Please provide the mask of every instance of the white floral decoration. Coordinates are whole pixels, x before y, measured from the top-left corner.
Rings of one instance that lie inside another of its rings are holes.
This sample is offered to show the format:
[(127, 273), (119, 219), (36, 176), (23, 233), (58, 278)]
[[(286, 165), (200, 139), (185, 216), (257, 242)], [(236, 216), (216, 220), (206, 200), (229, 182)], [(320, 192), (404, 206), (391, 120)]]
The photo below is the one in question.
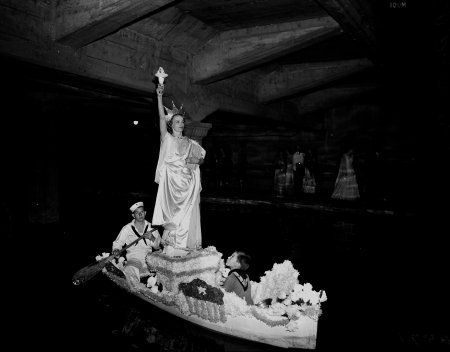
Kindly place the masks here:
[(147, 284), (145, 285), (149, 288), (150, 288), (156, 285), (157, 281), (156, 276), (150, 276), (147, 280)]
[(304, 303), (308, 303), (312, 305), (316, 305), (327, 300), (325, 291), (320, 291), (318, 292), (313, 290), (311, 283), (306, 283), (303, 285), (299, 284), (295, 285), (292, 291), (289, 296), (289, 298), (292, 302), (296, 302), (301, 300)]
[(271, 271), (266, 271), (264, 276), (261, 279), (259, 284), (257, 284), (252, 292), (255, 303), (261, 302), (262, 300), (269, 299), (275, 300), (279, 298), (282, 299), (286, 298), (298, 283), (298, 278), (299, 272), (295, 270), (292, 264), (289, 260), (286, 260), (280, 264), (275, 263)]
[(110, 256), (110, 253), (104, 252), (100, 255), (98, 255), (95, 257), (96, 261), (99, 261)]
[[(320, 303), (328, 300), (324, 290), (315, 291), (310, 283), (300, 284), (298, 279), (299, 273), (293, 266), (290, 261), (286, 260), (280, 264), (274, 264), (273, 269), (265, 272), (265, 274), (258, 283), (251, 281), (252, 297), (257, 306), (261, 306), (266, 315), (274, 318), (285, 317), (291, 321), (286, 326), (286, 330), (293, 331), (297, 330), (299, 326), (296, 321), (302, 316), (307, 316), (312, 319), (317, 320), (321, 313)], [(270, 301), (268, 308), (267, 301)]]
[(235, 317), (240, 316), (250, 316), (251, 314), (250, 307), (243, 298), (239, 297), (233, 292), (224, 292), (224, 298), (223, 296), (225, 312), (227, 316)]
[(148, 289), (149, 288), (152, 293), (157, 294), (158, 294), (159, 290), (158, 289), (157, 280), (156, 276), (150, 276), (147, 280), (147, 281), (146, 285)]
[(295, 304), (293, 305), (291, 305), (287, 306), (285, 310), (287, 315), (289, 319), (298, 319), (300, 315), (300, 306), (299, 306)]

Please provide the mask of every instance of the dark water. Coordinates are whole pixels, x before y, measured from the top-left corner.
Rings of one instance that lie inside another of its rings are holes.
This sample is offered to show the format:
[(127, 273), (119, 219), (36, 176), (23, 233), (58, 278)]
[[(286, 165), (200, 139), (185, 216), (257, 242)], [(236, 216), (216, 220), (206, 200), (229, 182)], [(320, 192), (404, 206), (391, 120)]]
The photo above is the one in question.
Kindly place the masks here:
[[(325, 289), (328, 297), (319, 321), (317, 350), (339, 350), (429, 349), (444, 350), (450, 348), (448, 324), (439, 318), (449, 312), (441, 270), (433, 272), (430, 268), (440, 266), (442, 261), (429, 253), (430, 247), (426, 232), (416, 235), (423, 225), (417, 215), (375, 215), (347, 212), (307, 209), (288, 209), (280, 202), (255, 205), (220, 204), (202, 201), (202, 223), (204, 246), (213, 245), (227, 257), (236, 249), (244, 250), (252, 256), (250, 275), (255, 281), (276, 263), (289, 258), (300, 273), (300, 283), (310, 282), (316, 290)], [(110, 245), (123, 224), (130, 220), (121, 210), (122, 200), (93, 199), (82, 204), (72, 204), (72, 211), (66, 214), (63, 225), (29, 225), (23, 227), (23, 247), (28, 256), (26, 260), (17, 258), (12, 250), (5, 258), (6, 278), (6, 321), (9, 327), (7, 337), (13, 350), (41, 347), (46, 350), (179, 351), (276, 351), (281, 349), (231, 338), (207, 331), (170, 316), (120, 289), (100, 274), (82, 287), (74, 287), (69, 280), (76, 270), (94, 261), (97, 254), (110, 250)]]

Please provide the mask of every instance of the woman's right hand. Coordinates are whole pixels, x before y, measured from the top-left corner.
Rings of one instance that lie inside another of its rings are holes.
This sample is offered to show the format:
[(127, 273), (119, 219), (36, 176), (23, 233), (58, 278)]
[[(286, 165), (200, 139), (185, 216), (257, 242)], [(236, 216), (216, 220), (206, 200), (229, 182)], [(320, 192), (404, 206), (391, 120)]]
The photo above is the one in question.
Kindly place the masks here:
[(157, 95), (158, 97), (162, 97), (164, 90), (164, 86), (160, 84), (158, 84), (158, 86), (156, 90)]

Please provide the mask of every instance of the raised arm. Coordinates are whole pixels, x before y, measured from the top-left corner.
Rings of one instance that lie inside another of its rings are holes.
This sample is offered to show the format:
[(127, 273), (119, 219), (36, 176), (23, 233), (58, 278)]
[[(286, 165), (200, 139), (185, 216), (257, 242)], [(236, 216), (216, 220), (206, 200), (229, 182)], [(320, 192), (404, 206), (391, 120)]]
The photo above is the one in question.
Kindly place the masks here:
[(158, 103), (159, 120), (160, 130), (160, 136), (161, 140), (164, 138), (167, 132), (167, 124), (166, 124), (164, 108), (162, 98), (164, 87), (163, 85), (158, 84), (158, 86), (156, 90)]

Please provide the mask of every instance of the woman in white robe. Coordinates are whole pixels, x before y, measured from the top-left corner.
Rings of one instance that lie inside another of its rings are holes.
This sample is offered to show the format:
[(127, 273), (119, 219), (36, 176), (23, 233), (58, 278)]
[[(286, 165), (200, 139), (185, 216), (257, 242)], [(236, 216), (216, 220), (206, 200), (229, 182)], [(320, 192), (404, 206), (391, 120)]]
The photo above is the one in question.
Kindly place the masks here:
[(199, 166), (203, 163), (206, 152), (196, 141), (190, 139), (182, 134), (184, 127), (184, 117), (173, 105), (173, 110), (166, 109), (168, 116), (164, 112), (162, 97), (164, 86), (158, 85), (157, 92), (160, 123), (161, 142), (159, 158), (154, 181), (159, 184), (152, 221), (152, 225), (161, 225), (165, 228), (162, 240), (165, 246), (164, 252), (169, 255), (186, 255), (189, 251), (201, 248), (201, 237), (200, 214), (199, 208), (201, 187)]

